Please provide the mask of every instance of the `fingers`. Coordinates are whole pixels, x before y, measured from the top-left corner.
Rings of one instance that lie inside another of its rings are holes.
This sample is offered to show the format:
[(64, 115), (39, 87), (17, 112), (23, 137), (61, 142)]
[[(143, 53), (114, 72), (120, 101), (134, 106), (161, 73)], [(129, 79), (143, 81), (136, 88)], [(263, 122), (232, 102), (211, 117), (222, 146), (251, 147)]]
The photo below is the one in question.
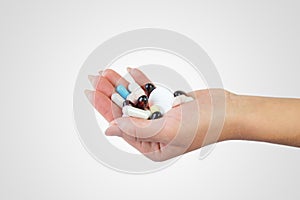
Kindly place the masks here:
[(108, 136), (117, 136), (121, 137), (129, 144), (145, 155), (149, 154), (150, 153), (161, 152), (162, 144), (158, 142), (144, 141), (139, 140), (139, 139), (128, 135), (123, 133), (122, 132), (116, 125), (113, 125), (108, 128), (105, 133)]
[(98, 91), (103, 93), (108, 97), (110, 98), (111, 96), (115, 91), (115, 87), (120, 84), (124, 85), (126, 87), (128, 86), (129, 82), (122, 77), (116, 72), (115, 71), (110, 69), (106, 69), (102, 74), (101, 76), (95, 76), (89, 75), (88, 77), (93, 87)]
[(135, 146), (140, 143), (141, 143), (141, 141), (137, 139), (139, 138), (133, 137), (128, 135), (121, 131), (119, 127), (115, 125), (112, 125), (110, 126), (106, 129), (105, 134), (107, 136), (115, 136), (122, 137), (124, 139), (131, 141), (133, 143), (138, 143), (133, 146)]
[(154, 156), (158, 154), (156, 153), (160, 153), (160, 149), (158, 144), (153, 142), (149, 142), (141, 141), (132, 140), (131, 138), (127, 136), (123, 136), (122, 138), (129, 144), (139, 151), (140, 152), (147, 157), (151, 159), (153, 159)]
[(109, 69), (107, 69), (103, 72), (102, 76), (103, 76), (115, 87), (119, 85), (120, 84), (121, 84), (126, 87), (128, 86), (129, 82), (118, 74), (118, 73), (113, 70)]
[(122, 137), (123, 134), (119, 127), (115, 125), (112, 125), (110, 126), (106, 129), (105, 134), (107, 136), (115, 136)]
[(109, 128), (107, 134), (120, 136), (123, 134), (125, 134), (135, 138), (140, 141), (164, 142), (168, 142), (167, 132), (167, 128), (164, 117), (160, 119), (154, 120), (147, 120), (135, 118), (125, 117), (121, 117), (123, 118), (118, 118), (111, 122), (112, 127), (113, 126), (117, 126), (119, 128)]
[(128, 82), (117, 73), (110, 69), (108, 69), (103, 72), (101, 76), (89, 76), (89, 79), (92, 85), (95, 89), (96, 90), (95, 92), (91, 91), (86, 91), (86, 94), (88, 98), (92, 104), (101, 115), (109, 122), (116, 118), (118, 118), (122, 116), (122, 112), (120, 108), (114, 103), (110, 99), (112, 94), (115, 93), (115, 87), (120, 84), (124, 85), (126, 88), (128, 84)]
[[(90, 76), (89, 78), (92, 84), (96, 90), (95, 92), (89, 91), (86, 93), (89, 99), (96, 109), (107, 121), (111, 121), (117, 118), (114, 122), (118, 124), (117, 127), (119, 128), (111, 128), (107, 130), (110, 135), (116, 135), (120, 136), (124, 134), (142, 141), (161, 141), (165, 139), (161, 133), (164, 128), (164, 119), (154, 120), (146, 120), (134, 118), (120, 118), (122, 116), (122, 112), (120, 108), (115, 104), (111, 101), (110, 97), (115, 91), (115, 87), (120, 84), (121, 84), (127, 87), (129, 83), (115, 71), (110, 69), (106, 69), (101, 76)], [(133, 69), (129, 68), (128, 70), (131, 75), (138, 84), (141, 85), (151, 82), (141, 71), (137, 69)]]
[[(111, 97), (111, 96), (115, 91), (115, 87), (120, 84), (121, 84), (126, 87), (128, 86), (129, 82), (118, 74), (118, 73), (113, 70), (109, 69), (106, 69), (102, 74), (102, 76), (89, 76), (89, 79), (92, 85), (96, 90), (105, 94), (106, 96)], [(149, 78), (142, 72), (138, 69), (134, 68), (128, 68), (128, 71), (135, 81), (136, 82), (141, 86), (151, 82)]]
[(121, 109), (110, 100), (104, 93), (97, 91), (92, 91), (86, 90), (85, 92), (87, 97), (91, 103), (100, 114), (109, 122), (116, 118), (118, 118), (122, 116), (122, 114)]
[(110, 98), (113, 93), (115, 92), (115, 88), (105, 77), (101, 76), (93, 76), (89, 75), (88, 77), (91, 83), (95, 90), (96, 90), (103, 93), (104, 94), (108, 97)]
[(137, 83), (141, 86), (143, 86), (147, 83), (151, 83), (150, 79), (146, 76), (143, 72), (136, 68), (127, 68), (128, 71), (131, 76), (132, 76), (136, 83)]

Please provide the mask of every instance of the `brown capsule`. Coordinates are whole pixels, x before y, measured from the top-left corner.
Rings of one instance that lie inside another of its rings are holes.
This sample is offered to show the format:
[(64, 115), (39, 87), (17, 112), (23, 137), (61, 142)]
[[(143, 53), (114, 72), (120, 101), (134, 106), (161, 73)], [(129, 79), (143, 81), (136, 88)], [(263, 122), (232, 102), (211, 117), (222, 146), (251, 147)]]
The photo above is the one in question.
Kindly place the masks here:
[(136, 107), (140, 109), (145, 109), (148, 105), (148, 97), (145, 95), (143, 95), (139, 97), (136, 104)]

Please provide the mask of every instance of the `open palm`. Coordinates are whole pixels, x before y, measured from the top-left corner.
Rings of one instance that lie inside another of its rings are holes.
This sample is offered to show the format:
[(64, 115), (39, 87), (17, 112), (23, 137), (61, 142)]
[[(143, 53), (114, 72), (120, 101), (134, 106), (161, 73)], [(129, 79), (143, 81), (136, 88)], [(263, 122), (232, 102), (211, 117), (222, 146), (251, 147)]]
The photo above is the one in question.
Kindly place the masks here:
[[(211, 95), (228, 95), (226, 91), (217, 89), (209, 91), (205, 90), (196, 91), (189, 94), (196, 100), (178, 106), (165, 113), (162, 118), (154, 120), (147, 120), (129, 117), (122, 117), (122, 112), (120, 108), (111, 101), (110, 97), (115, 91), (115, 87), (120, 84), (127, 87), (129, 82), (123, 78), (117, 73), (111, 69), (107, 69), (99, 76), (91, 76), (90, 79), (96, 91), (87, 91), (86, 93), (94, 106), (103, 117), (110, 123), (110, 127), (104, 132), (109, 136), (117, 136), (121, 137), (127, 142), (143, 154), (152, 160), (157, 161), (163, 161), (201, 147), (203, 144), (204, 138), (208, 129), (212, 112)], [(135, 81), (141, 86), (151, 82), (140, 70), (128, 68), (128, 71)], [(217, 141), (207, 141), (207, 144), (213, 142)]]

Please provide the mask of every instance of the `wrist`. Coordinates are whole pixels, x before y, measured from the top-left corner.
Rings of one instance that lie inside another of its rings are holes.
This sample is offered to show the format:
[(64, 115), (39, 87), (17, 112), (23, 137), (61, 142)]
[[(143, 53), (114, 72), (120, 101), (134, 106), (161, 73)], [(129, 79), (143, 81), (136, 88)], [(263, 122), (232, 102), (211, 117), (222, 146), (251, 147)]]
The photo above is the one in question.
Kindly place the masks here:
[(241, 101), (244, 101), (243, 96), (228, 92), (226, 92), (226, 112), (224, 125), (220, 140), (221, 141), (227, 140), (242, 139), (243, 121), (243, 110), (241, 105)]
[(261, 114), (260, 111), (264, 109), (263, 107), (264, 107), (265, 102), (264, 98), (252, 96), (238, 95), (232, 95), (231, 98), (231, 115), (232, 127), (230, 137), (230, 139), (245, 140), (249, 140), (258, 139), (252, 134), (251, 134), (255, 128), (256, 127), (260, 127), (263, 119), (260, 118)]

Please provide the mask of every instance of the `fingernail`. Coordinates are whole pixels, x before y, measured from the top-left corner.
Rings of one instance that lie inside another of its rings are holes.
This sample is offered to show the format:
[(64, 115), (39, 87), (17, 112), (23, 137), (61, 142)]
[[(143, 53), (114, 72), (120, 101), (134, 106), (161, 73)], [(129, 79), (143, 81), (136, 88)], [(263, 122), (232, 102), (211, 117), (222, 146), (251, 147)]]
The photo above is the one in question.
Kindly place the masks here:
[(88, 75), (88, 78), (90, 82), (94, 89), (95, 88), (96, 89), (99, 78), (99, 76)]
[(86, 96), (92, 105), (94, 105), (94, 93), (96, 92), (89, 90), (85, 90), (84, 92)]
[(107, 69), (106, 69), (104, 70), (103, 70), (101, 75), (104, 76), (106, 75), (107, 71)]
[(102, 75), (103, 71), (104, 70), (101, 70), (97, 72), (99, 73), (97, 74)]

